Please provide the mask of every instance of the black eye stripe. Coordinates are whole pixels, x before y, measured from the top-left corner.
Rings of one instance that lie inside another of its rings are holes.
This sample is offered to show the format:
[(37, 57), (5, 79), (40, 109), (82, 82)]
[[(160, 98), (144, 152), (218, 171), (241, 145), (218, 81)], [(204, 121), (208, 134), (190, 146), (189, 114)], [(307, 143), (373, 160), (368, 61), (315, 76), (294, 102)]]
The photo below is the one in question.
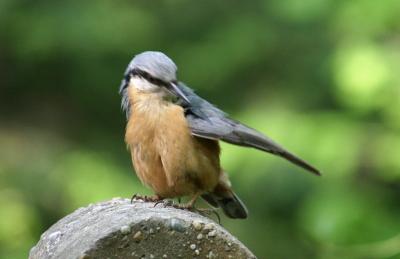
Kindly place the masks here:
[(130, 75), (133, 76), (137, 76), (141, 77), (145, 79), (151, 83), (160, 86), (167, 86), (170, 85), (166, 82), (160, 79), (156, 78), (152, 76), (148, 73), (142, 70), (138, 69), (133, 69), (130, 71)]

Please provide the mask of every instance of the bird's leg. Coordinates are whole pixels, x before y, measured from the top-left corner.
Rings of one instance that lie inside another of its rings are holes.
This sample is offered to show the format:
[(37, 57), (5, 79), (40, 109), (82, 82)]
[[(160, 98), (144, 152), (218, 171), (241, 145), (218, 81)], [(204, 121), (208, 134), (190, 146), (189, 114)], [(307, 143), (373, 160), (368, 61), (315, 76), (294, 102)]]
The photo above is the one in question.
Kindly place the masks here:
[(172, 206), (179, 209), (185, 209), (190, 210), (194, 208), (194, 205), (197, 199), (201, 194), (200, 191), (199, 193), (195, 193), (189, 201), (188, 203), (184, 204), (173, 204)]
[(184, 207), (185, 205), (187, 209), (191, 209), (194, 208), (195, 203), (200, 195), (202, 193), (197, 193), (194, 195), (193, 196), (187, 204), (184, 204)]
[(157, 195), (150, 196), (134, 194), (131, 199), (131, 204), (133, 201), (134, 200), (142, 200), (146, 202), (156, 202), (163, 201), (163, 198), (161, 196)]

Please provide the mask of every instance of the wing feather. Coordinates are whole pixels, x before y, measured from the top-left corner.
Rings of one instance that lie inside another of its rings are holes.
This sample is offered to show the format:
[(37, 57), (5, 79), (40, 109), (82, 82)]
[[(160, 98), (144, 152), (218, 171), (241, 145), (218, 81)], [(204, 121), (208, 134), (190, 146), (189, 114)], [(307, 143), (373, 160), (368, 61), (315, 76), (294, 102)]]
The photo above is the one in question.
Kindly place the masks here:
[(197, 95), (188, 87), (181, 83), (179, 83), (179, 87), (189, 100), (191, 104), (180, 104), (185, 108), (186, 116), (190, 126), (193, 135), (198, 137), (217, 140), (221, 140), (229, 143), (247, 147), (251, 147), (280, 156), (297, 165), (315, 174), (320, 175), (320, 172), (314, 167), (300, 158), (289, 152), (269, 138), (256, 130), (245, 125), (237, 121), (230, 119), (227, 114)]

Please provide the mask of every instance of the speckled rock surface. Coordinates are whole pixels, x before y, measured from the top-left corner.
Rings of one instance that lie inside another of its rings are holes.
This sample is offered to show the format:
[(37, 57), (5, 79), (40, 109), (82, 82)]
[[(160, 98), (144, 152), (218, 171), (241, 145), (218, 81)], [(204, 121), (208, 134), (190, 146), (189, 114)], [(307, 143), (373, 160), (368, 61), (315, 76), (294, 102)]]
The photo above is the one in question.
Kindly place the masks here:
[(131, 204), (129, 200), (117, 198), (110, 201), (99, 203), (78, 209), (55, 224), (44, 233), (35, 247), (31, 249), (29, 258), (33, 259), (40, 258), (77, 258), (81, 259), (98, 258), (237, 258), (256, 258), (253, 254), (239, 241), (217, 223), (198, 214), (169, 207), (165, 208), (161, 205), (154, 207), (154, 203), (147, 203), (140, 201), (136, 201)]

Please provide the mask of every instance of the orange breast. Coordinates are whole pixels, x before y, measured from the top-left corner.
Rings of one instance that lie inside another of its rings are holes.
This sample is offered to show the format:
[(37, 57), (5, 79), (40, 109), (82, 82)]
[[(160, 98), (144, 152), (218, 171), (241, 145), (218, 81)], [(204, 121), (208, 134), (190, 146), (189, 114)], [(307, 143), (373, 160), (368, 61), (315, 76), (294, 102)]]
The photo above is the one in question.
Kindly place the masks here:
[(216, 141), (201, 139), (192, 136), (183, 112), (182, 107), (164, 100), (160, 94), (138, 92), (134, 87), (130, 87), (129, 92), (131, 103), (131, 116), (128, 122), (125, 139), (131, 151), (132, 158), (136, 173), (143, 183), (151, 187), (160, 197), (174, 197), (188, 195), (201, 191), (211, 191), (216, 185), (220, 174), (219, 155), (219, 146)]

